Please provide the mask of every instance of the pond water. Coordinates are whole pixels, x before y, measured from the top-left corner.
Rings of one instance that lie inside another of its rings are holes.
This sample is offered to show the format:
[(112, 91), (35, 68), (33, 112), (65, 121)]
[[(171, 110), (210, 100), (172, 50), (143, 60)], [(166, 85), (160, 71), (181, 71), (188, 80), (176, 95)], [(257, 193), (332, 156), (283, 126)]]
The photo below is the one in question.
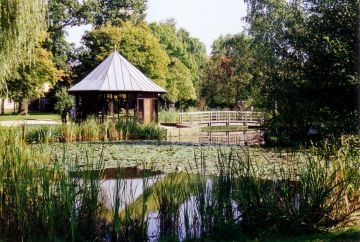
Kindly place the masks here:
[[(109, 211), (113, 211), (115, 204), (115, 200), (118, 198), (120, 202), (120, 213), (128, 206), (130, 206), (140, 198), (146, 188), (150, 188), (167, 176), (158, 171), (142, 170), (136, 167), (127, 167), (123, 168), (111, 169), (107, 168), (100, 172), (97, 170), (85, 171), (83, 173), (70, 173), (71, 176), (78, 179), (83, 179), (84, 174), (89, 172), (94, 174), (98, 173), (99, 178), (95, 179), (98, 181), (101, 192), (99, 199), (102, 203)], [(178, 211), (176, 227), (176, 232), (180, 241), (184, 241), (189, 236), (196, 238), (200, 237), (200, 227), (199, 220), (201, 217), (198, 207), (199, 203), (195, 195), (189, 195), (187, 199), (178, 207)], [(164, 232), (164, 228), (161, 227), (161, 223), (165, 220), (164, 219), (158, 210), (149, 209), (145, 218), (147, 225), (147, 236), (148, 241), (159, 241)], [(211, 179), (208, 178), (205, 185), (205, 192), (204, 196), (209, 200), (211, 200), (213, 183)], [(232, 213), (235, 220), (240, 217), (239, 209), (236, 203), (232, 201)], [(112, 241), (111, 236), (107, 236), (107, 241)]]
[(70, 176), (76, 178), (92, 177), (96, 177), (98, 181), (100, 187), (101, 193), (101, 197), (99, 198), (104, 204), (107, 209), (111, 210), (114, 208), (116, 199), (118, 198), (120, 203), (120, 210), (124, 210), (125, 206), (130, 204), (134, 202), (142, 195), (145, 188), (149, 188), (156, 182), (163, 177), (163, 173), (159, 171), (153, 171), (145, 169), (141, 169), (137, 167), (127, 167), (123, 168), (106, 168), (100, 171), (98, 170), (88, 170), (80, 172), (76, 172), (70, 173)]

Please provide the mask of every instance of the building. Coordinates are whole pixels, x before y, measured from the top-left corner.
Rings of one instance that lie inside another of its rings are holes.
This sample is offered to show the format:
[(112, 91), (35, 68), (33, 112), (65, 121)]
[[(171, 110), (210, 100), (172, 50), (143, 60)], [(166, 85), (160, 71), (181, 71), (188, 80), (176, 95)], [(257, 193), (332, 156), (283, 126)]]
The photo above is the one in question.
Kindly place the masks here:
[(158, 122), (158, 99), (160, 95), (167, 92), (148, 78), (140, 71), (122, 56), (118, 52), (114, 52), (108, 57), (88, 75), (81, 81), (69, 89), (69, 93), (75, 96), (76, 101), (77, 119), (83, 120), (90, 116), (94, 116), (103, 120), (108, 118), (119, 119), (135, 119), (143, 123)]

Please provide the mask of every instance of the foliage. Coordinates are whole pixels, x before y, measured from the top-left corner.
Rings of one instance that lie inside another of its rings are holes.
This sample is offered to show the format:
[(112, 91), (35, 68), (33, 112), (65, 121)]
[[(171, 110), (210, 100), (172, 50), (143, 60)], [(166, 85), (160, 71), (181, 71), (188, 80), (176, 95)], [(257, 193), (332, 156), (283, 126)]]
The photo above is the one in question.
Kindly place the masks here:
[(161, 47), (158, 40), (151, 32), (146, 24), (135, 26), (128, 22), (121, 24), (121, 27), (105, 26), (94, 30), (86, 34), (83, 38), (84, 44), (88, 50), (85, 50), (79, 58), (81, 62), (81, 67), (80, 65), (82, 76), (86, 74), (109, 55), (112, 51), (116, 50), (138, 68), (146, 75), (162, 87), (166, 87), (166, 80), (168, 72), (167, 67), (169, 63), (169, 58), (165, 51)]
[(56, 64), (57, 68), (69, 72), (69, 68), (68, 63), (72, 46), (66, 41), (65, 36), (66, 33), (65, 28), (68, 27), (77, 26), (86, 23), (87, 15), (88, 17), (86, 4), (82, 4), (78, 1), (74, 0), (61, 1), (63, 0), (49, 0), (48, 5), (48, 11), (47, 20), (49, 24), (47, 32), (49, 33), (49, 36), (43, 44), (43, 46), (53, 54), (53, 60)]
[(310, 0), (302, 1), (268, 0), (264, 1), (248, 0), (248, 14), (246, 19), (250, 25), (249, 33), (253, 38), (256, 52), (257, 68), (261, 74), (254, 77), (261, 88), (262, 103), (264, 108), (272, 114), (271, 129), (280, 138), (284, 136), (297, 140), (307, 139), (306, 134), (310, 127), (315, 126), (320, 128), (320, 132), (337, 135), (354, 132), (357, 126), (356, 109), (357, 102), (355, 93), (358, 83), (358, 76), (355, 68), (358, 1), (314, 1)]
[(89, 22), (98, 27), (107, 24), (118, 25), (125, 21), (131, 21), (137, 23), (143, 21), (145, 17), (146, 4), (146, 0), (133, 0), (129, 1), (119, 0), (91, 0), (84, 3), (88, 5), (89, 13)]
[(66, 27), (78, 26), (84, 24), (91, 24), (96, 27), (97, 27), (107, 24), (117, 25), (125, 21), (133, 21), (137, 23), (144, 19), (146, 6), (144, 0), (129, 1), (117, 0), (107, 1), (93, 0), (83, 1), (69, 0), (65, 1), (59, 0), (50, 0), (48, 4), (48, 18), (49, 26), (48, 30), (50, 37), (44, 44), (45, 47), (53, 53), (55, 64), (56, 62), (58, 68), (69, 71), (67, 65), (71, 55), (71, 51), (73, 47), (65, 41)]
[(180, 61), (176, 58), (172, 58), (169, 67), (169, 73), (166, 88), (167, 92), (166, 96), (170, 102), (174, 103), (178, 101), (182, 101), (195, 100), (196, 98), (196, 92), (192, 80), (193, 76), (189, 69)]
[(0, 78), (1, 90), (5, 90), (5, 78), (12, 78), (12, 72), (21, 64), (30, 59), (38, 41), (38, 36), (39, 32), (43, 31), (45, 27), (45, 15), (46, 1), (40, 0), (11, 0), (7, 1), (1, 1), (0, 8), (0, 61), (1, 65), (0, 72)]
[(252, 40), (244, 34), (239, 34), (237, 35), (221, 37), (214, 41), (213, 48), (213, 55), (209, 62), (205, 71), (205, 76), (202, 91), (202, 95), (205, 99), (210, 107), (219, 107), (234, 108), (240, 100), (243, 101), (250, 100), (255, 94), (254, 90), (253, 75), (254, 71), (252, 67), (254, 63), (253, 51), (251, 47)]
[(177, 31), (175, 23), (169, 20), (170, 21), (159, 23), (152, 23), (149, 25), (154, 34), (159, 40), (162, 46), (169, 56), (179, 59), (186, 67), (192, 71), (197, 71), (198, 67), (194, 57), (187, 49), (187, 47), (178, 36), (179, 31)]
[(18, 101), (32, 97), (38, 97), (43, 95), (45, 91), (46, 86), (51, 87), (60, 79), (62, 75), (62, 71), (58, 70), (55, 65), (52, 61), (50, 52), (40, 47), (36, 47), (32, 63), (28, 63), (19, 67), (13, 79), (7, 81), (10, 97), (14, 100)]
[[(203, 69), (207, 60), (206, 51), (204, 44), (194, 37), (190, 37), (190, 34), (186, 30), (182, 29), (177, 30), (174, 20), (167, 20), (169, 21), (158, 23), (151, 23), (150, 26), (154, 34), (159, 40), (162, 46), (171, 58), (173, 63), (178, 67), (180, 63), (184, 65), (183, 70), (187, 69), (188, 73), (182, 82), (191, 84), (185, 80), (190, 78), (192, 87), (193, 86), (196, 92), (195, 94), (198, 95), (199, 91), (202, 74)], [(188, 97), (184, 99), (183, 98), (175, 99), (173, 95), (169, 95), (173, 97), (169, 101), (175, 102), (182, 100), (187, 101), (185, 100), (195, 99), (194, 97), (190, 98)], [(176, 70), (170, 70), (170, 83), (175, 83), (173, 80)], [(173, 91), (172, 85), (169, 85), (170, 90)], [(169, 64), (171, 69), (174, 64)]]
[(74, 97), (68, 94), (67, 89), (65, 88), (59, 88), (55, 93), (55, 97), (56, 101), (55, 102), (54, 109), (57, 113), (61, 113), (64, 110), (69, 108), (74, 105)]

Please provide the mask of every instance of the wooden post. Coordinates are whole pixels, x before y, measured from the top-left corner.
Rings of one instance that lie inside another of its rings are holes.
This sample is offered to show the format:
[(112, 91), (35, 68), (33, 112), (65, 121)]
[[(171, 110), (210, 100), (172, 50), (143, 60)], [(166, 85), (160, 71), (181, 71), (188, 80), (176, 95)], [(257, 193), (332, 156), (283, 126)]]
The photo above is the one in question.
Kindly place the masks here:
[(247, 118), (247, 112), (245, 112), (245, 126), (247, 126), (247, 120), (248, 116)]

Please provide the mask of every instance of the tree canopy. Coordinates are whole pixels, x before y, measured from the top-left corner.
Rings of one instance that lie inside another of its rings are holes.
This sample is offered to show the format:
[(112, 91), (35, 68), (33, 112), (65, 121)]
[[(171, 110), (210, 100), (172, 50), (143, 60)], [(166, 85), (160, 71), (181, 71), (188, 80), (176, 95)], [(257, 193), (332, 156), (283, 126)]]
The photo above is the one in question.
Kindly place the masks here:
[(166, 81), (168, 73), (167, 67), (170, 60), (168, 56), (161, 46), (157, 38), (152, 33), (146, 24), (139, 25), (135, 26), (129, 22), (124, 22), (120, 27), (110, 26), (105, 26), (94, 30), (85, 35), (83, 39), (84, 45), (88, 48), (84, 50), (79, 58), (82, 64), (79, 68), (86, 68), (82, 70), (83, 76), (89, 72), (98, 64), (108, 56), (112, 51), (116, 50), (149, 77), (162, 87), (166, 87)]
[(46, 0), (9, 0), (7, 1), (2, 1), (0, 5), (0, 61), (1, 65), (0, 72), (0, 89), (4, 90), (5, 79), (11, 76), (14, 69), (25, 61), (31, 58), (32, 52), (36, 45), (39, 32), (45, 29), (45, 16)]
[(195, 60), (191, 58), (180, 41), (174, 42), (174, 46), (178, 45), (178, 47), (169, 47), (164, 43), (170, 43), (177, 38), (175, 31), (170, 34), (165, 34), (161, 37), (168, 38), (168, 40), (159, 40), (153, 33), (152, 29), (145, 23), (135, 25), (130, 22), (124, 22), (117, 26), (107, 25), (93, 30), (84, 36), (83, 41), (86, 48), (80, 52), (79, 59), (81, 63), (78, 67), (80, 78), (84, 76), (109, 55), (112, 51), (116, 50), (138, 68), (146, 75), (168, 91), (167, 96), (170, 102), (177, 102), (180, 100), (187, 101), (196, 99), (196, 91), (193, 84), (194, 76), (192, 70), (185, 63), (189, 64), (192, 60), (195, 67), (196, 63)]
[(42, 96), (46, 90), (46, 86), (49, 88), (53, 86), (62, 76), (62, 71), (58, 70), (55, 65), (51, 58), (51, 52), (48, 51), (40, 47), (36, 47), (32, 63), (20, 66), (17, 71), (13, 78), (8, 81), (9, 96), (14, 100), (19, 101), (24, 98), (37, 97)]
[(254, 63), (253, 52), (251, 48), (251, 40), (246, 34), (240, 34), (236, 35), (221, 36), (216, 40), (214, 41), (211, 59), (205, 69), (204, 80), (202, 91), (202, 95), (205, 99), (210, 107), (218, 107), (233, 108), (237, 105), (239, 101), (251, 101), (252, 94), (252, 83), (253, 71), (252, 67)]
[(302, 1), (270, 0), (263, 1), (255, 0), (247, 0), (248, 8), (247, 20), (250, 26), (249, 33), (254, 38), (257, 62), (257, 66), (263, 75), (258, 76), (258, 82), (261, 83), (264, 109), (273, 111), (272, 126), (284, 137), (304, 137), (310, 127), (316, 126), (328, 133), (338, 134), (352, 132), (356, 129), (356, 97), (355, 93), (358, 83), (358, 79), (355, 69), (356, 30), (358, 1), (354, 0), (344, 1), (318, 1), (310, 0)]
[[(172, 59), (171, 65), (169, 67), (169, 71), (175, 73), (170, 73), (169, 80), (172, 85), (167, 89), (171, 90), (168, 95), (173, 103), (177, 101), (175, 93), (177, 92), (174, 85), (176, 82), (180, 93), (184, 94), (179, 96), (179, 100), (189, 101), (187, 100), (196, 100), (197, 96), (199, 95), (202, 78), (202, 72), (207, 60), (206, 50), (204, 44), (199, 41), (198, 39), (191, 37), (189, 33), (183, 29), (176, 30), (176, 23), (172, 20), (167, 20), (169, 21), (158, 23), (151, 23), (150, 26), (154, 34), (159, 40), (163, 48)], [(179, 74), (183, 72), (183, 76)]]
[(137, 23), (142, 22), (145, 17), (146, 4), (147, 0), (89, 0), (84, 3), (87, 8), (89, 12), (88, 17), (88, 22), (93, 24), (95, 26), (101, 26), (107, 24), (118, 25), (125, 21), (131, 21)]

